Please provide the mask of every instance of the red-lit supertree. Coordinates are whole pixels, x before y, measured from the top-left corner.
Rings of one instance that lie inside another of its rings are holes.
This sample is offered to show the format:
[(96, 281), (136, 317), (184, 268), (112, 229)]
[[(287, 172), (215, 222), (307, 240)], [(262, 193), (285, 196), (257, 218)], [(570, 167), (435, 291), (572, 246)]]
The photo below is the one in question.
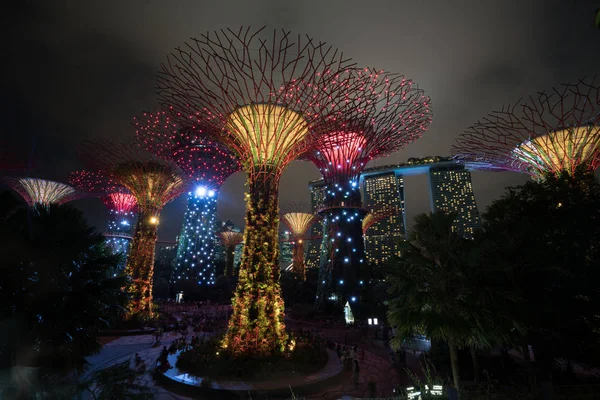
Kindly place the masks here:
[(148, 112), (136, 117), (134, 123), (136, 136), (141, 146), (158, 157), (175, 163), (187, 176), (194, 185), (188, 193), (188, 202), (178, 243), (175, 268), (171, 281), (176, 285), (184, 281), (191, 280), (200, 284), (214, 284), (217, 274), (214, 262), (214, 246), (215, 224), (218, 193), (223, 182), (232, 174), (239, 170), (239, 163), (224, 146), (207, 138), (202, 127), (195, 130), (183, 127), (162, 111), (152, 113)]
[(512, 106), (503, 107), (500, 111), (493, 112), (477, 122), (458, 137), (452, 151), (455, 156), (465, 162), (475, 162), (478, 169), (504, 170), (528, 173), (535, 179), (543, 179), (545, 174), (558, 174), (563, 171), (572, 175), (579, 167), (594, 171), (600, 164), (600, 86), (595, 77), (581, 79), (575, 83), (567, 83), (548, 92), (544, 91)]
[(235, 250), (237, 246), (243, 242), (243, 235), (241, 232), (231, 231), (223, 231), (217, 233), (225, 250), (225, 255), (226, 265), (224, 273), (227, 277), (233, 277), (234, 266)]
[(80, 191), (98, 195), (108, 210), (109, 212), (108, 230), (105, 235), (109, 243), (115, 252), (121, 253), (127, 258), (129, 247), (132, 237), (132, 231), (137, 203), (135, 196), (125, 187), (117, 182), (98, 172), (92, 172), (84, 170), (71, 172), (69, 182)]
[(86, 196), (86, 194), (77, 190), (72, 186), (58, 182), (36, 178), (22, 177), (5, 177), (1, 180), (15, 191), (20, 194), (31, 208), (42, 207), (48, 207), (53, 204), (61, 204), (81, 198)]
[(289, 229), (291, 233), (292, 249), (292, 272), (299, 275), (302, 280), (306, 281), (306, 268), (304, 258), (304, 236), (308, 229), (318, 220), (318, 216), (305, 211), (308, 207), (306, 205), (299, 203), (292, 203), (287, 206), (285, 211), (282, 215), (282, 220)]
[(355, 303), (359, 300), (356, 272), (366, 259), (362, 223), (367, 211), (362, 208), (359, 186), (360, 175), (369, 161), (382, 157), (401, 149), (409, 143), (419, 138), (431, 122), (430, 99), (410, 80), (400, 75), (366, 68), (347, 71), (343, 79), (348, 85), (357, 86), (351, 82), (360, 82), (359, 89), (355, 90), (354, 96), (371, 99), (371, 103), (367, 107), (355, 109), (352, 115), (324, 119), (328, 126), (328, 134), (322, 136), (317, 145), (304, 156), (315, 164), (321, 172), (326, 186), (324, 203), (325, 207), (318, 212), (323, 218), (324, 226), (320, 264), (317, 306), (325, 309), (330, 302)]
[(244, 247), (237, 286), (233, 301), (233, 312), (223, 344), (233, 356), (254, 354), (264, 356), (285, 351), (286, 336), (283, 319), (283, 302), (280, 291), (278, 261), (278, 189), (281, 173), (288, 164), (311, 147), (314, 139), (322, 133), (317, 124), (327, 113), (341, 115), (361, 100), (340, 96), (329, 96), (339, 72), (350, 65), (337, 50), (309, 38), (295, 37), (285, 31), (265, 35), (262, 29), (241, 28), (237, 31), (225, 30), (205, 34), (173, 52), (162, 66), (158, 79), (158, 92), (162, 103), (191, 126), (209, 126), (205, 133), (226, 146), (239, 160), (242, 168), (248, 175), (246, 226), (244, 234)]
[(133, 232), (133, 237), (126, 266), (126, 271), (133, 281), (129, 290), (132, 296), (130, 307), (130, 314), (142, 313), (152, 315), (152, 290), (155, 248), (160, 213), (165, 204), (182, 194), (187, 188), (185, 182), (176, 166), (158, 159), (143, 151), (134, 143), (110, 138), (98, 138), (82, 142), (81, 147), (81, 159), (90, 169), (100, 171), (100, 173), (128, 189), (136, 199), (139, 216)]

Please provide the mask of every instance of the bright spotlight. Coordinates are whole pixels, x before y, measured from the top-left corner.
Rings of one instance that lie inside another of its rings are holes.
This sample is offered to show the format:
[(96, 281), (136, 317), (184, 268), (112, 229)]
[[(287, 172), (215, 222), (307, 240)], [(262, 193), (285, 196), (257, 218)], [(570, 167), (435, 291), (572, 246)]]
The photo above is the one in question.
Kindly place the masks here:
[(157, 217), (156, 216), (152, 216), (152, 218), (151, 216), (149, 222), (154, 225), (158, 224), (159, 221)]
[(209, 190), (208, 192), (208, 196), (210, 197), (214, 197), (215, 193), (215, 191), (213, 190)]
[(207, 193), (207, 189), (205, 187), (201, 186), (197, 188), (195, 192), (196, 196), (201, 197), (207, 196), (206, 195)]

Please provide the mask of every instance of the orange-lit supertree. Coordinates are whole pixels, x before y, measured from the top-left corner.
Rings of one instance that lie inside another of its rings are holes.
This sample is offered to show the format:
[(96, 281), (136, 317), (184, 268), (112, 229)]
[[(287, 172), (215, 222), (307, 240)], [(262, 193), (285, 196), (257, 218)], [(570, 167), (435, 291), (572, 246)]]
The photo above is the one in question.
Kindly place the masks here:
[(371, 103), (367, 107), (354, 109), (352, 114), (324, 120), (329, 126), (326, 134), (322, 135), (317, 145), (304, 156), (315, 164), (321, 172), (326, 186), (324, 203), (325, 207), (318, 212), (323, 218), (323, 233), (316, 307), (327, 308), (331, 303), (351, 304), (359, 300), (359, 291), (356, 273), (360, 266), (366, 259), (362, 223), (367, 211), (362, 208), (359, 186), (360, 175), (368, 162), (399, 150), (421, 136), (431, 122), (430, 100), (416, 84), (400, 75), (369, 68), (348, 70), (343, 79), (352, 86), (356, 86), (351, 82), (360, 82), (353, 95), (371, 99)]
[(290, 162), (309, 149), (322, 131), (316, 124), (327, 114), (342, 113), (354, 106), (357, 100), (348, 96), (328, 96), (337, 82), (338, 73), (350, 65), (337, 50), (309, 38), (295, 37), (286, 31), (267, 33), (260, 29), (241, 28), (235, 31), (227, 30), (207, 33), (172, 52), (162, 67), (158, 79), (158, 91), (162, 104), (192, 127), (209, 126), (206, 134), (223, 143), (239, 160), (242, 168), (248, 175), (248, 185), (244, 247), (237, 286), (233, 301), (233, 312), (223, 344), (233, 356), (244, 355), (267, 356), (284, 351), (287, 336), (283, 320), (283, 301), (280, 293), (278, 259), (278, 187), (282, 171)]
[(363, 235), (366, 235), (367, 231), (373, 226), (385, 218), (389, 217), (392, 213), (390, 212), (392, 211), (385, 208), (369, 211), (365, 216), (362, 222), (362, 227)]
[(311, 213), (305, 212), (302, 210), (309, 208), (302, 204), (292, 204), (287, 206), (285, 211), (282, 215), (282, 219), (286, 226), (290, 229), (292, 245), (292, 272), (299, 275), (304, 282), (306, 279), (306, 269), (304, 259), (304, 236), (307, 230), (317, 221), (318, 217)]
[(115, 252), (123, 254), (126, 258), (132, 237), (132, 229), (134, 225), (137, 202), (135, 197), (127, 188), (104, 175), (98, 172), (92, 172), (84, 170), (75, 171), (70, 174), (69, 181), (73, 186), (84, 192), (98, 195), (108, 210), (109, 211), (108, 230), (105, 234), (108, 242)]
[(134, 229), (132, 241), (126, 266), (126, 271), (131, 278), (132, 284), (129, 290), (131, 294), (130, 314), (141, 314), (152, 315), (152, 291), (155, 250), (160, 213), (165, 204), (182, 194), (187, 188), (185, 182), (176, 166), (164, 161), (157, 159), (141, 150), (137, 144), (116, 139), (99, 138), (85, 141), (81, 145), (81, 159), (84, 164), (128, 189), (137, 201), (138, 211), (138, 219)]
[(493, 112), (477, 122), (458, 137), (452, 151), (455, 156), (465, 162), (477, 163), (477, 168), (501, 171), (513, 171), (527, 173), (537, 180), (543, 179), (545, 174), (558, 174), (564, 171), (572, 176), (579, 167), (592, 171), (600, 166), (600, 85), (595, 77), (581, 79), (575, 83), (567, 83), (549, 92), (544, 91), (512, 106), (503, 107), (500, 111)]
[(239, 163), (223, 145), (208, 139), (200, 127), (198, 131), (183, 127), (170, 118), (163, 110), (152, 113), (146, 112), (135, 118), (134, 124), (136, 136), (141, 146), (158, 157), (175, 163), (187, 176), (193, 185), (188, 193), (188, 201), (181, 232), (179, 236), (175, 267), (171, 281), (176, 285), (183, 281), (191, 280), (201, 285), (213, 285), (217, 275), (214, 262), (214, 238), (217, 203), (219, 190), (223, 182), (232, 174), (239, 170)]
[(29, 206), (33, 209), (37, 207), (48, 207), (53, 204), (61, 204), (81, 198), (86, 196), (86, 194), (77, 190), (72, 186), (62, 183), (43, 179), (26, 177), (3, 177), (1, 181), (9, 186), (15, 191), (20, 194)]
[(234, 266), (235, 250), (237, 246), (243, 242), (243, 235), (241, 232), (229, 231), (223, 231), (217, 233), (225, 250), (226, 267), (224, 273), (228, 277), (233, 277)]

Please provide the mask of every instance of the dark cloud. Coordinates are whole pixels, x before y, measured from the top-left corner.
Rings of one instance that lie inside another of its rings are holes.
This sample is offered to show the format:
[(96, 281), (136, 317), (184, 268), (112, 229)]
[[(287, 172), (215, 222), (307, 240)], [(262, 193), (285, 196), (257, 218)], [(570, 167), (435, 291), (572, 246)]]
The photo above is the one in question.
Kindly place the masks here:
[[(403, 161), (410, 157), (447, 154), (456, 135), (485, 114), (519, 98), (565, 81), (597, 72), (600, 59), (600, 32), (593, 25), (597, 1), (522, 0), (488, 1), (430, 1), (424, 2), (389, 0), (373, 2), (353, 0), (337, 1), (307, 0), (300, 2), (269, 0), (243, 1), (214, 1), (180, 0), (172, 3), (161, 0), (49, 1), (22, 0), (12, 2), (2, 15), (2, 72), (0, 80), (0, 115), (5, 123), (0, 129), (2, 136), (33, 154), (38, 168), (34, 173), (44, 177), (65, 180), (69, 171), (79, 167), (74, 147), (81, 138), (102, 135), (128, 135), (131, 118), (142, 110), (153, 107), (154, 74), (166, 54), (189, 38), (210, 30), (247, 25), (289, 29), (334, 44), (359, 63), (401, 73), (417, 82), (433, 100), (434, 121), (423, 137), (398, 153), (371, 164), (378, 165)], [(320, 176), (312, 164), (295, 162), (285, 171), (281, 185), (283, 202), (309, 199), (305, 183)], [(521, 175), (479, 172), (472, 175), (479, 207), (483, 208), (502, 193), (505, 186), (521, 183), (527, 179)], [(222, 190), (219, 214), (241, 224), (243, 217), (244, 173), (229, 178)], [(405, 185), (409, 218), (429, 208), (426, 177), (410, 177)], [(183, 198), (166, 207), (162, 220), (161, 237), (172, 238), (177, 234), (185, 203)], [(102, 206), (91, 199), (77, 203), (85, 208), (93, 222), (103, 226)]]

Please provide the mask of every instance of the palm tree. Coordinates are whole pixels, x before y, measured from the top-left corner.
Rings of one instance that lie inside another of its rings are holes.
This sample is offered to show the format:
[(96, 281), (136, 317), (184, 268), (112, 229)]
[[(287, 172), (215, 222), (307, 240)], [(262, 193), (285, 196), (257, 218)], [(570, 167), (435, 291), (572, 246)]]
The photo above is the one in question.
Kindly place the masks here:
[(432, 214), (422, 214), (415, 217), (414, 224), (408, 235), (408, 241), (401, 243), (401, 255), (389, 276), (390, 292), (393, 296), (389, 304), (388, 319), (397, 329), (397, 335), (392, 342), (393, 347), (399, 347), (404, 339), (417, 334), (424, 334), (431, 339), (446, 341), (449, 349), (454, 385), (458, 392), (460, 385), (460, 376), (458, 364), (458, 348), (475, 344), (488, 344), (502, 334), (493, 330), (496, 324), (495, 309), (492, 305), (496, 294), (473, 265), (473, 258), (478, 259), (473, 250), (473, 242), (462, 238), (453, 230), (455, 215), (442, 212), (436, 212)]

